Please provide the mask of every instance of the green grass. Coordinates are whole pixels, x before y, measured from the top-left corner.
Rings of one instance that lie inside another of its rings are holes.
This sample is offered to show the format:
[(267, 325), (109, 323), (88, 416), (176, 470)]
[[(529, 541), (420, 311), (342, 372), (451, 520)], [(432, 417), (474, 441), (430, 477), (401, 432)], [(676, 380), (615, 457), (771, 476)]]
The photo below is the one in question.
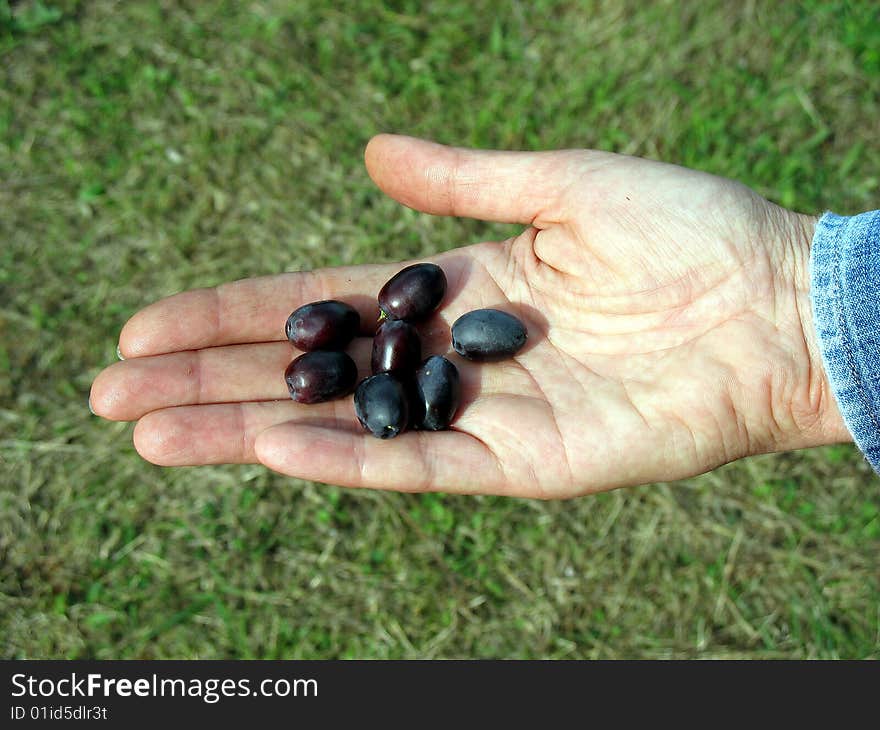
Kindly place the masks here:
[(131, 446), (131, 427), (91, 418), (85, 405), (91, 380), (114, 356), (118, 331), (129, 315), (150, 301), (182, 289), (283, 270), (421, 256), (512, 231), (510, 227), (418, 215), (382, 197), (363, 172), (362, 149), (376, 131), (399, 131), (482, 148), (593, 147), (664, 159), (739, 179), (776, 201), (802, 211), (856, 212), (878, 207), (880, 167), (876, 130), (880, 92), (880, 15), (876, 3), (678, 2), (355, 2), (342, 11), (317, 2), (44, 2), (0, 5), (0, 656), (37, 658), (618, 657), (880, 657), (880, 483), (851, 445), (752, 458), (676, 484), (654, 485), (561, 503), (344, 490), (282, 478), (256, 466), (161, 469), (141, 461)]

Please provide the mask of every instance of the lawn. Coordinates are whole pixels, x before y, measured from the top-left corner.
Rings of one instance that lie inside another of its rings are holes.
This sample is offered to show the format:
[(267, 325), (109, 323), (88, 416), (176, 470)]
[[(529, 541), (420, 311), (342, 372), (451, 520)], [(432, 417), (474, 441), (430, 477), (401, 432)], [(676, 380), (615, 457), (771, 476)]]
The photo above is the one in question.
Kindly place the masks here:
[(462, 145), (509, 149), (596, 148), (656, 158), (739, 179), (776, 202), (803, 212), (875, 210), (880, 199), (880, 10), (875, 2), (637, 2), (486, 1), (321, 3), (298, 0), (239, 2), (47, 1), (0, 4), (0, 656), (40, 658), (689, 658), (880, 658), (880, 482), (852, 445), (744, 459), (692, 480), (639, 487), (565, 502), (354, 491), (281, 477), (258, 465), (162, 469), (142, 461), (131, 446), (131, 425), (100, 421), (86, 409), (90, 382), (114, 358), (118, 332), (130, 314), (157, 298), (192, 287), (280, 271), (420, 257), (477, 241), (507, 237), (517, 228), (417, 214), (382, 196), (363, 171), (363, 147), (377, 131), (398, 131)]

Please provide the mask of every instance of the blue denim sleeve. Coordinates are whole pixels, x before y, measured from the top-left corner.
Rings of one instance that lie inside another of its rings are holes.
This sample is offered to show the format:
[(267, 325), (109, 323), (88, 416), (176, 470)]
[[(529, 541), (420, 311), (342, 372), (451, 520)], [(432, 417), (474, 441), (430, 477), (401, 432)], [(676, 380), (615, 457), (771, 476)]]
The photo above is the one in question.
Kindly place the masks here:
[(810, 295), (816, 332), (824, 366), (832, 391), (844, 420), (857, 445), (875, 470), (880, 474), (880, 210), (849, 217), (827, 212), (820, 218), (813, 238), (810, 255)]

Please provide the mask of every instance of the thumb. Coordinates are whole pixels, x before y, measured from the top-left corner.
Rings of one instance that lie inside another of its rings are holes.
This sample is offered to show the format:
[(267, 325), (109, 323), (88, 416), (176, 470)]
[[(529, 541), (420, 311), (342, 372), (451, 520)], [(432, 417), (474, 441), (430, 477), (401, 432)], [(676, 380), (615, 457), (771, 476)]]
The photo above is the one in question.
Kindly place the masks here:
[(558, 220), (556, 212), (569, 175), (567, 162), (573, 151), (526, 152), (490, 151), (451, 147), (407, 136), (382, 134), (372, 138), (365, 149), (365, 163), (371, 178), (388, 195), (407, 206), (431, 214), (468, 217), (497, 222), (532, 224), (544, 220)]

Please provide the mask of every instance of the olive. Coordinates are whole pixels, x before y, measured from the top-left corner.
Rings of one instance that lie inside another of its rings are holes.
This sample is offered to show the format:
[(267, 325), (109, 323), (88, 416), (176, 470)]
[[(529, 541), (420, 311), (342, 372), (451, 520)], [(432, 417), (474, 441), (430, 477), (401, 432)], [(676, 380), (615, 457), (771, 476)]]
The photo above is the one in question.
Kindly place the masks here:
[(420, 263), (406, 267), (392, 277), (382, 288), (378, 296), (378, 303), (384, 318), (396, 320), (416, 321), (427, 317), (436, 310), (445, 295), (447, 284), (446, 276), (440, 267), (432, 263)]
[(304, 351), (321, 350), (343, 350), (358, 333), (360, 328), (360, 315), (353, 307), (340, 301), (332, 300), (324, 300), (303, 305), (294, 311), (288, 318), (286, 324), (286, 336), (297, 348)]
[(478, 361), (492, 361), (511, 357), (523, 347), (527, 339), (527, 331), (525, 326), (519, 319), (503, 311), (492, 309), (481, 309), (466, 313), (456, 320), (452, 327), (452, 342), (454, 350), (467, 359)]
[(413, 394), (413, 421), (416, 428), (428, 430), (439, 430), (446, 429), (452, 421), (459, 406), (461, 389), (459, 372), (454, 364), (444, 357), (437, 355), (427, 358), (415, 372)]
[(381, 439), (394, 438), (406, 429), (409, 421), (409, 407), (405, 386), (391, 373), (381, 373), (367, 378), (358, 385), (354, 397), (355, 412), (361, 425), (373, 435)]
[(299, 403), (310, 404), (324, 402), (345, 395), (351, 391), (357, 380), (357, 366), (350, 356), (343, 352), (318, 350), (302, 354), (291, 362), (285, 370), (285, 379), (291, 398)]
[(373, 374), (392, 371), (412, 371), (417, 367), (421, 358), (421, 341), (417, 330), (410, 324), (401, 320), (386, 320), (379, 327), (373, 342), (371, 365)]

